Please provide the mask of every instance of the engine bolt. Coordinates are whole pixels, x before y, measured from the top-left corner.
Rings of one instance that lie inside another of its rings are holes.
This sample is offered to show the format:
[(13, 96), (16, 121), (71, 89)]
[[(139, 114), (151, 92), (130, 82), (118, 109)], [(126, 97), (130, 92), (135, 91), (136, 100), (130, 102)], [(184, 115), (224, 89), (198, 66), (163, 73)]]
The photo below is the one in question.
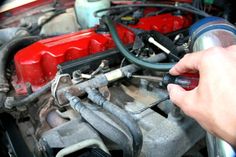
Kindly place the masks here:
[(64, 83), (67, 83), (67, 78), (63, 78), (60, 80)]

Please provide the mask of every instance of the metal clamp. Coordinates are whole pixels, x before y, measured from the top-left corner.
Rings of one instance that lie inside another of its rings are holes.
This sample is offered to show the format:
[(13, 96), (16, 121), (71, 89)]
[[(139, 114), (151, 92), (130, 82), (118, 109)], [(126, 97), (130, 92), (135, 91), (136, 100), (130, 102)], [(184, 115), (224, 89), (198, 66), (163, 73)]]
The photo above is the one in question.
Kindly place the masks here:
[(62, 75), (57, 75), (55, 78), (55, 80), (52, 84), (51, 89), (52, 95), (55, 99), (58, 103), (59, 102), (58, 100), (57, 93), (58, 89), (69, 86), (73, 84), (71, 78), (69, 74), (60, 74)]

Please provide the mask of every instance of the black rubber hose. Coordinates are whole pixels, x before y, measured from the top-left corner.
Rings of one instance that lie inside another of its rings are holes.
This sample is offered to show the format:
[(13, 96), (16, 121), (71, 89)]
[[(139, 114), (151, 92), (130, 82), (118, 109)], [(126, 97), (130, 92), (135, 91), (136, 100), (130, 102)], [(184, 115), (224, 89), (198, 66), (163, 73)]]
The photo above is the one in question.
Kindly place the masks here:
[(3, 5), (6, 0), (1, 0), (0, 3), (0, 8), (2, 5), (2, 3)]
[(78, 97), (72, 96), (71, 94), (67, 93), (65, 95), (66, 97), (69, 101), (72, 108), (80, 113), (83, 118), (93, 127), (100, 133), (104, 136), (118, 145), (123, 151), (123, 156), (126, 157), (132, 157), (133, 155), (131, 143), (129, 140), (129, 138), (121, 131), (112, 125), (107, 122), (97, 115), (83, 104)]
[(141, 60), (143, 59), (138, 58), (127, 49), (122, 43), (118, 35), (112, 20), (107, 16), (105, 16), (104, 19), (104, 21), (107, 25), (109, 29), (113, 39), (117, 47), (124, 56), (131, 62), (142, 67), (155, 70), (163, 71), (167, 71), (173, 67), (175, 63), (151, 63), (147, 61)]
[(169, 8), (173, 9), (180, 10), (192, 13), (198, 15), (205, 17), (209, 17), (210, 15), (205, 12), (200, 10), (196, 8), (192, 9), (194, 8), (191, 8), (182, 6), (178, 6), (166, 4), (162, 4), (158, 3), (160, 4), (134, 4), (124, 5), (120, 5), (112, 7), (99, 10), (95, 12), (94, 11), (94, 16), (97, 17), (98, 17), (98, 13), (110, 10), (126, 8), (135, 7), (150, 7), (165, 8)]
[(26, 105), (35, 100), (40, 96), (44, 94), (50, 90), (51, 88), (52, 82), (53, 81), (49, 82), (38, 90), (24, 98), (20, 100), (18, 100), (7, 102), (5, 104), (7, 108), (19, 107), (25, 105)]
[(3, 45), (2, 46), (0, 49), (0, 107), (3, 106), (5, 100), (6, 94), (9, 90), (9, 85), (5, 74), (6, 68), (10, 58), (11, 57), (17, 52), (23, 48), (41, 39), (40, 37), (36, 36), (26, 36), (22, 37), (19, 37), (15, 38), (8, 42)]
[(143, 142), (143, 138), (141, 130), (138, 124), (137, 123), (127, 112), (116, 105), (106, 100), (97, 90), (89, 88), (86, 88), (86, 91), (88, 95), (88, 98), (93, 102), (99, 105), (119, 119), (120, 121), (124, 123), (125, 127), (126, 125), (131, 134), (133, 138), (133, 145), (134, 155), (135, 157), (139, 156), (139, 155), (141, 151)]

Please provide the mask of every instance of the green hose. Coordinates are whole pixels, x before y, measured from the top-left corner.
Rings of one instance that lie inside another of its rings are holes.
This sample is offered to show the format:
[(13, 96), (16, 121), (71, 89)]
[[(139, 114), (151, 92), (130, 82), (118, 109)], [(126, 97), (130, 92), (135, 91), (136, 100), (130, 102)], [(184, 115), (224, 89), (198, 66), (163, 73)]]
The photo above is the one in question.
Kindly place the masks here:
[(112, 20), (107, 16), (104, 16), (103, 19), (104, 21), (107, 25), (114, 41), (117, 47), (124, 56), (131, 62), (135, 64), (144, 68), (146, 68), (154, 70), (162, 71), (166, 71), (170, 69), (174, 66), (175, 63), (152, 63), (148, 62), (136, 57), (134, 54), (130, 53), (128, 49), (122, 44), (121, 40), (120, 40), (114, 25)]

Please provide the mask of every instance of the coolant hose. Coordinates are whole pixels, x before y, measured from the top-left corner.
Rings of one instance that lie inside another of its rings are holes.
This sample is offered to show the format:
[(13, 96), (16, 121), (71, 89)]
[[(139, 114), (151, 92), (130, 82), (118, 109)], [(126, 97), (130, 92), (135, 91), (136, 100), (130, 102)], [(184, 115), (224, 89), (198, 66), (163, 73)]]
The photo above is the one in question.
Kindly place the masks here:
[(70, 104), (71, 107), (76, 111), (78, 111), (85, 120), (100, 133), (107, 138), (118, 145), (122, 150), (123, 152), (123, 156), (126, 157), (132, 157), (133, 155), (133, 151), (130, 140), (129, 139), (124, 133), (117, 128), (112, 125), (106, 121), (104, 120), (83, 104), (78, 97), (72, 96), (71, 94), (67, 93), (65, 93), (66, 98), (69, 100)]
[(134, 155), (135, 157), (139, 156), (139, 155), (141, 151), (143, 142), (143, 138), (141, 130), (138, 124), (137, 123), (127, 112), (116, 105), (106, 100), (97, 90), (89, 88), (87, 88), (85, 89), (88, 95), (88, 98), (93, 102), (99, 105), (119, 119), (122, 123), (123, 122), (130, 132), (133, 138), (133, 145)]
[(5, 72), (6, 72), (7, 63), (9, 62), (9, 58), (13, 56), (14, 56), (15, 53), (29, 45), (41, 39), (37, 36), (25, 36), (23, 37), (19, 37), (15, 38), (8, 42), (3, 45), (0, 49), (0, 109), (4, 104), (6, 94), (9, 90), (9, 84), (7, 80)]
[(117, 47), (124, 56), (131, 62), (135, 64), (144, 68), (146, 68), (156, 70), (163, 71), (167, 71), (172, 68), (175, 63), (151, 63), (149, 62), (136, 57), (135, 55), (130, 52), (129, 51), (122, 43), (118, 35), (114, 25), (113, 22), (110, 17), (106, 16), (104, 16), (103, 19), (106, 24), (108, 27), (114, 41)]

